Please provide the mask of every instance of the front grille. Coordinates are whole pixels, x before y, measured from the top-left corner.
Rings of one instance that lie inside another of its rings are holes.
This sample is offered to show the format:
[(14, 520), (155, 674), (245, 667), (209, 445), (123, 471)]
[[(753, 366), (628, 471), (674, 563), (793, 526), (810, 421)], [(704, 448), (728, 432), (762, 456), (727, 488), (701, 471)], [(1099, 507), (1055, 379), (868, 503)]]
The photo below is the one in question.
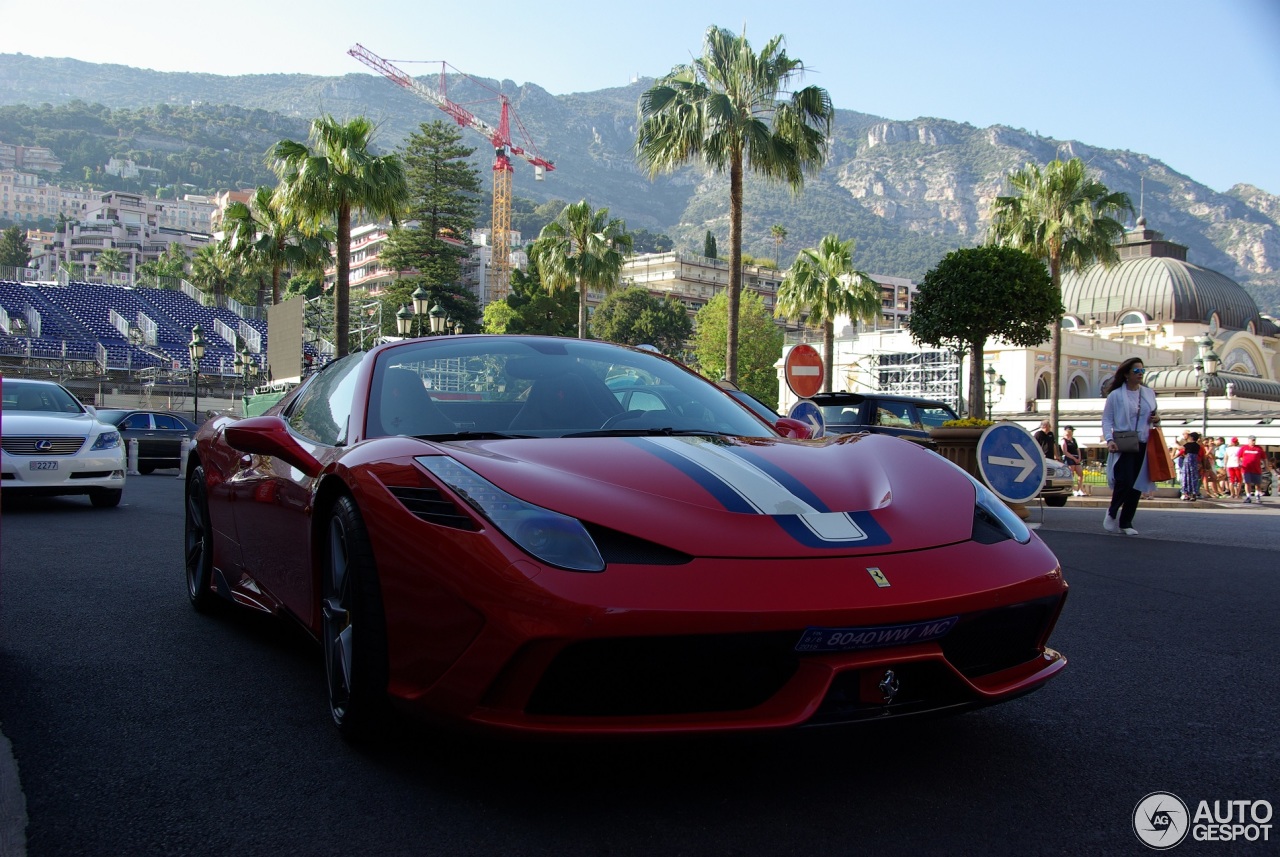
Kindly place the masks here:
[(1060, 595), (1048, 597), (963, 616), (955, 626), (939, 643), (949, 662), (964, 675), (971, 678), (993, 673), (1032, 660), (1040, 655), (1040, 642), (1059, 607)]
[(570, 645), (557, 656), (544, 675), (526, 707), (529, 714), (567, 716), (653, 716), (750, 709), (767, 701), (792, 677), (799, 664), (794, 650), (795, 632), (591, 640)]
[[(61, 456), (74, 455), (82, 448), (86, 441), (86, 437), (68, 436), (5, 436), (0, 440), (0, 444), (6, 454), (30, 456)], [(46, 448), (37, 448), (42, 444), (47, 444)]]
[[(921, 661), (863, 670), (847, 670), (834, 678), (822, 703), (806, 725), (823, 725), (940, 711), (973, 704), (976, 698), (944, 665), (936, 662)], [(891, 671), (897, 689), (890, 702), (885, 702), (879, 685)]]

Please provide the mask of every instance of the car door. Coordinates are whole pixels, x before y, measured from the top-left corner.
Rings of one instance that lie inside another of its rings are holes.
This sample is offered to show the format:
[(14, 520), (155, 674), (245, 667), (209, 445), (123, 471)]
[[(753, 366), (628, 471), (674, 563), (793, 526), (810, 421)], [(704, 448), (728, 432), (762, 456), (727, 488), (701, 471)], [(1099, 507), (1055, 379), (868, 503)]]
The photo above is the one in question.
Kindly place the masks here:
[[(243, 455), (230, 481), (234, 483), (232, 504), (246, 572), (278, 602), (310, 624), (311, 620), (310, 534), (314, 480), (283, 460), (260, 455)], [(349, 434), (355, 380), (363, 353), (354, 354), (334, 362), (315, 375), (282, 414), (297, 442), (311, 455), (323, 462), (336, 456)]]
[(157, 466), (168, 467), (179, 467), (181, 445), (183, 440), (193, 437), (194, 432), (181, 420), (168, 414), (153, 414)]
[(119, 425), (126, 447), (130, 440), (136, 440), (138, 444), (138, 461), (140, 466), (148, 463), (157, 455), (157, 441), (150, 413), (134, 413), (127, 416)]

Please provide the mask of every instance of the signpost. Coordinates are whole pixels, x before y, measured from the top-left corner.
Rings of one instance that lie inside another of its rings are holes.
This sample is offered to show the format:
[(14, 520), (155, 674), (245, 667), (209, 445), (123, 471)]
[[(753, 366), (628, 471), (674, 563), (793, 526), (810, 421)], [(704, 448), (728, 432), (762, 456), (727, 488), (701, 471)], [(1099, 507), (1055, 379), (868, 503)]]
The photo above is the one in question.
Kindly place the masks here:
[(1009, 503), (1025, 503), (1035, 498), (1043, 486), (1045, 471), (1045, 462), (1039, 446), (1028, 432), (1019, 425), (1006, 422), (988, 427), (979, 438), (976, 451), (978, 468), (983, 480), (997, 496)]
[(809, 438), (817, 438), (825, 435), (825, 422), (820, 408), (814, 403), (806, 399), (802, 399), (790, 408), (788, 416), (806, 424), (810, 428)]
[(799, 399), (808, 399), (822, 389), (824, 378), (824, 365), (820, 353), (810, 345), (802, 344), (792, 347), (784, 362), (784, 376), (789, 388)]

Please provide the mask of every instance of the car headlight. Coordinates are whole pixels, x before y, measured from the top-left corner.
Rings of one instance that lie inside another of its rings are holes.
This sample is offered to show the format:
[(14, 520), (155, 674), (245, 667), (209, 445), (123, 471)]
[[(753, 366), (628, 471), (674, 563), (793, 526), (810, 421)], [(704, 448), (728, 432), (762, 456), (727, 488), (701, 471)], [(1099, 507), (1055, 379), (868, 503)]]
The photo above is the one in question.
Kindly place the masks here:
[(536, 558), (551, 565), (574, 571), (597, 572), (604, 570), (605, 564), (598, 549), (579, 520), (526, 502), (507, 493), (465, 466), (445, 456), (424, 456), (414, 459), (454, 491), (521, 548)]
[(1025, 544), (1030, 540), (1031, 531), (1011, 508), (980, 481), (966, 472), (965, 474), (975, 486), (977, 494), (976, 499), (976, 513), (982, 516), (986, 521), (1007, 533), (1010, 538)]
[(119, 433), (115, 431), (108, 431), (100, 434), (91, 447), (92, 450), (103, 450), (116, 448), (121, 445), (121, 437)]

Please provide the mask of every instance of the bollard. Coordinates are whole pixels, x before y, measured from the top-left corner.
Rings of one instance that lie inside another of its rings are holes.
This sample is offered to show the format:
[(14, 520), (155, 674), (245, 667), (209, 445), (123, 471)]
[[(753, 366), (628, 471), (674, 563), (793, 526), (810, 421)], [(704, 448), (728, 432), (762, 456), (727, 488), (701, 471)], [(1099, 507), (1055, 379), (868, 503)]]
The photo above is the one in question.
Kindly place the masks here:
[(181, 441), (178, 472), (177, 479), (185, 479), (187, 471), (187, 464), (191, 449), (194, 445), (194, 441), (190, 438), (183, 438)]
[(127, 469), (126, 474), (132, 476), (141, 474), (138, 468), (139, 446), (139, 441), (136, 438), (127, 440)]

